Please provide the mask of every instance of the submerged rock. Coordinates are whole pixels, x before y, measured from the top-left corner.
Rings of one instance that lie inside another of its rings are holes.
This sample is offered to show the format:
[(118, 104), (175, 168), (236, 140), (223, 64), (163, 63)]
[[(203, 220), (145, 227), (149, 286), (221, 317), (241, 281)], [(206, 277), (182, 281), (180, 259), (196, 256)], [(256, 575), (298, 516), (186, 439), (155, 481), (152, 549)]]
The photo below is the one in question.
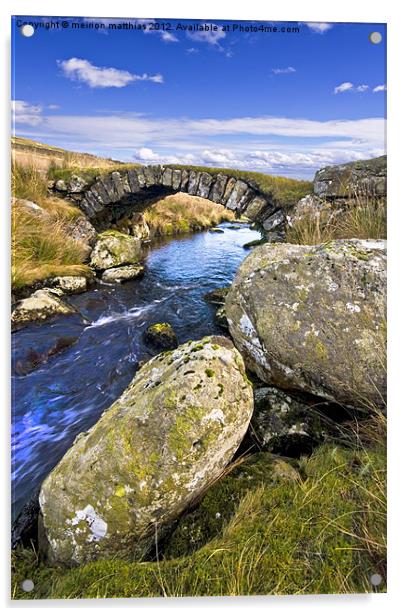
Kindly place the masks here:
[(128, 265), (126, 266), (118, 267), (105, 270), (102, 274), (102, 280), (105, 282), (122, 282), (136, 278), (140, 276), (144, 273), (144, 266), (140, 265)]
[(156, 349), (160, 351), (165, 350), (172, 350), (178, 346), (178, 340), (173, 328), (169, 323), (158, 323), (151, 325), (144, 331), (144, 340)]
[(43, 321), (51, 317), (58, 315), (63, 315), (72, 314), (76, 312), (74, 308), (60, 299), (64, 292), (58, 289), (45, 288), (36, 291), (29, 297), (18, 301), (11, 315), (12, 330), (16, 329), (32, 321)]
[(123, 265), (134, 264), (138, 262), (141, 254), (141, 240), (116, 231), (110, 230), (99, 234), (96, 243), (92, 252), (90, 262), (91, 266), (99, 270), (103, 270)]
[(386, 292), (386, 242), (379, 240), (354, 240), (336, 240), (321, 246), (305, 246), (285, 244), (267, 244), (255, 249), (241, 265), (226, 300), (226, 312), (232, 337), (245, 358), (247, 365), (265, 382), (286, 389), (301, 390), (357, 407), (381, 406), (385, 405), (386, 375), (384, 359)]
[(213, 304), (224, 305), (226, 297), (230, 289), (230, 285), (226, 287), (220, 287), (216, 288), (209, 292), (204, 295), (204, 299), (208, 302)]
[(184, 344), (174, 351), (158, 355), (141, 368), (122, 396), (106, 411), (92, 429), (78, 437), (71, 448), (42, 484), (40, 495), (40, 549), (54, 562), (76, 564), (100, 558), (141, 558), (153, 544), (156, 532), (171, 522), (209, 485), (219, 476), (236, 451), (247, 429), (252, 414), (253, 400), (251, 385), (246, 377), (242, 358), (228, 339), (214, 336)]
[(25, 357), (16, 361), (14, 369), (17, 375), (25, 375), (31, 372), (41, 365), (47, 362), (53, 356), (62, 352), (77, 342), (79, 336), (59, 336), (51, 346), (42, 350), (38, 350), (31, 347), (28, 351)]

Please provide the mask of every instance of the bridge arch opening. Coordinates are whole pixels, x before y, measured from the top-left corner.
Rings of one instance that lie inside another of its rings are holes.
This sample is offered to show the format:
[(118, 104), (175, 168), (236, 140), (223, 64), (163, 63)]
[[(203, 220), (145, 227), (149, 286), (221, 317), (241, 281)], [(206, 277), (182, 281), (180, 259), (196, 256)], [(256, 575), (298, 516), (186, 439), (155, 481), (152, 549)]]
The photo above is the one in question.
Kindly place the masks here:
[(254, 182), (220, 172), (215, 173), (189, 168), (155, 165), (149, 165), (111, 171), (87, 180), (74, 175), (65, 182), (56, 182), (55, 188), (78, 205), (97, 230), (101, 231), (109, 227), (115, 221), (130, 214), (140, 214), (162, 198), (179, 192), (209, 200), (222, 205), (235, 213), (236, 217), (245, 216), (252, 222), (260, 223), (265, 229), (270, 229), (272, 223), (279, 215), (280, 207), (276, 205), (268, 194), (264, 194)]

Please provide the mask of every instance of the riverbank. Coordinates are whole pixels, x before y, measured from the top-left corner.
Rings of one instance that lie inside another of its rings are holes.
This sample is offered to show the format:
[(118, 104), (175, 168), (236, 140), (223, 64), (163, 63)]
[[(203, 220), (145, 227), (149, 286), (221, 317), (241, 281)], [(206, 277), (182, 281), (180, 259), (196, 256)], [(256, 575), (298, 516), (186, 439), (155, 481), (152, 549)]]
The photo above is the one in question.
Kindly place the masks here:
[[(88, 265), (89, 249), (86, 235), (79, 231), (86, 222), (80, 209), (64, 199), (50, 195), (47, 188), (48, 180), (46, 176), (35, 168), (16, 164), (13, 168), (13, 187), (14, 201), (12, 209), (12, 286), (13, 292), (56, 276), (91, 276), (91, 271)], [(200, 198), (179, 193), (160, 200), (137, 222), (137, 226), (146, 224), (147, 233), (145, 239), (161, 236), (181, 234), (216, 226), (221, 222), (234, 220), (234, 213), (226, 209), (221, 205)], [(120, 221), (118, 228), (129, 232), (128, 221), (125, 217)]]

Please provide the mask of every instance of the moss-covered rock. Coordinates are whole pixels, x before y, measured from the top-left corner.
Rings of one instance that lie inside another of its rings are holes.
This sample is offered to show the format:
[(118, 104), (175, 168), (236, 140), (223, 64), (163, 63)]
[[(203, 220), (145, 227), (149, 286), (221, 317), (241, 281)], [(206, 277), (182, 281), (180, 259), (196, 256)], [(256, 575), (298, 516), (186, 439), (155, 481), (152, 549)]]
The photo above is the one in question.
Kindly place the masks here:
[[(58, 598), (273, 595), (374, 592), (369, 576), (378, 572), (383, 580), (377, 591), (386, 591), (386, 460), (384, 449), (351, 449), (330, 445), (316, 450), (312, 456), (301, 461), (299, 467), (301, 478), (283, 459), (274, 477), (273, 457), (263, 453), (245, 462), (212, 486), (194, 510), (183, 517), (159, 562), (131, 562), (123, 558), (103, 559), (71, 569), (46, 565), (39, 562), (35, 551), (14, 551), (12, 593), (15, 599)], [(20, 587), (24, 579), (31, 579), (35, 585), (31, 593), (24, 592)], [(186, 525), (195, 539), (191, 541), (187, 534)], [(173, 558), (184, 551), (186, 555)]]
[(255, 249), (241, 265), (226, 300), (226, 311), (231, 335), (249, 367), (265, 382), (286, 389), (302, 390), (343, 403), (361, 407), (385, 405), (386, 375), (385, 367), (386, 245), (383, 240), (339, 240), (318, 246), (304, 246), (288, 244), (266, 244)]
[(109, 230), (99, 234), (91, 255), (90, 265), (99, 270), (103, 270), (119, 266), (138, 263), (141, 253), (141, 242), (139, 239), (114, 230)]
[(145, 330), (144, 335), (145, 342), (154, 348), (154, 349), (159, 351), (175, 349), (178, 345), (177, 337), (173, 328), (169, 323), (156, 323), (151, 325)]
[(243, 360), (229, 340), (221, 337), (207, 337), (198, 342), (189, 342), (175, 350), (157, 356), (141, 368), (120, 398), (106, 411), (92, 429), (78, 437), (71, 448), (42, 484), (40, 502), (43, 530), (40, 534), (40, 549), (54, 562), (77, 564), (103, 557), (140, 558), (153, 544), (155, 530), (173, 521), (200, 492), (221, 473), (236, 451), (247, 429), (251, 417), (253, 404), (252, 388), (245, 376)]

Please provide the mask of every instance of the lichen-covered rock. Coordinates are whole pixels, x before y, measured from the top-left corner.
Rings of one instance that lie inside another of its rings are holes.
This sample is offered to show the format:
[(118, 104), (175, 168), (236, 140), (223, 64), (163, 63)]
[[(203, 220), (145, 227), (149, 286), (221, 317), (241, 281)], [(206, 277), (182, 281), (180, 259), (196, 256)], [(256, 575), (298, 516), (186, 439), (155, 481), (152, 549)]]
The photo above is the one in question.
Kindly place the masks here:
[(172, 350), (178, 346), (178, 342), (177, 337), (173, 328), (169, 323), (156, 323), (151, 325), (145, 330), (144, 335), (145, 341), (158, 351), (167, 350)]
[(99, 234), (95, 245), (91, 254), (91, 258), (90, 262), (91, 266), (99, 270), (103, 270), (123, 265), (133, 264), (138, 262), (141, 254), (141, 244), (140, 240), (117, 231), (110, 230)]
[(87, 259), (90, 255), (92, 247), (94, 246), (97, 239), (97, 232), (95, 228), (85, 216), (77, 216), (65, 225), (66, 231), (71, 238), (82, 243), (86, 250), (85, 258)]
[(116, 228), (120, 231), (127, 234), (132, 236), (140, 240), (145, 242), (150, 239), (150, 229), (142, 214), (135, 212), (130, 215), (131, 216), (126, 216), (120, 219), (116, 222)]
[(52, 282), (60, 289), (65, 293), (70, 294), (74, 294), (83, 292), (87, 290), (87, 286), (88, 282), (86, 276), (60, 276), (53, 279)]
[(381, 157), (338, 165), (329, 166), (320, 170), (315, 174), (314, 183), (314, 194), (322, 198), (330, 199), (341, 198), (351, 198), (366, 195), (370, 197), (385, 197), (387, 193), (387, 156), (381, 156)]
[(68, 190), (68, 188), (66, 183), (63, 179), (59, 179), (54, 183), (54, 187), (57, 191), (62, 192), (67, 192)]
[(314, 195), (307, 195), (300, 199), (297, 203), (288, 213), (286, 217), (287, 226), (294, 228), (300, 221), (309, 219), (313, 221), (330, 222), (334, 219), (338, 218), (344, 210), (343, 204), (339, 200), (336, 205), (329, 201), (326, 201)]
[(83, 192), (85, 188), (89, 186), (91, 182), (83, 177), (73, 174), (67, 182), (67, 190), (71, 193), (78, 193)]
[(305, 246), (286, 244), (266, 244), (255, 249), (241, 265), (226, 300), (226, 311), (231, 335), (249, 367), (265, 382), (286, 389), (302, 390), (347, 404), (364, 407), (374, 404), (381, 406), (385, 404), (386, 374), (384, 363), (385, 314), (386, 302), (386, 242), (381, 240), (340, 240), (317, 246)]
[(100, 557), (141, 558), (155, 540), (155, 533), (173, 520), (219, 475), (235, 453), (247, 429), (252, 414), (253, 400), (251, 385), (246, 377), (242, 357), (227, 338), (207, 337), (197, 342), (192, 341), (171, 352), (158, 355), (141, 368), (122, 396), (106, 411), (92, 429), (78, 437), (71, 448), (42, 484), (40, 495), (41, 518), (40, 549), (46, 552), (51, 561), (72, 564), (94, 560)]
[(226, 330), (228, 330), (228, 324), (226, 314), (225, 306), (221, 305), (217, 310), (214, 317), (216, 323), (221, 327)]
[[(315, 446), (324, 441), (327, 435), (326, 423), (322, 418), (315, 404), (311, 409), (310, 405), (289, 395), (288, 393), (273, 387), (261, 387), (254, 390), (254, 411), (251, 423), (251, 433), (253, 438), (259, 445), (260, 449), (287, 456), (295, 456), (312, 451)], [(326, 408), (327, 403), (323, 403), (322, 410)]]
[(108, 269), (103, 272), (101, 277), (104, 282), (122, 282), (136, 278), (140, 276), (144, 273), (144, 266), (140, 265), (129, 265), (125, 266), (117, 267)]
[(224, 233), (224, 230), (219, 227), (213, 227), (209, 229), (209, 232), (212, 233)]
[(59, 298), (64, 292), (58, 289), (44, 288), (33, 293), (30, 297), (20, 300), (16, 305), (11, 315), (12, 330), (17, 329), (32, 321), (42, 321), (54, 316), (71, 314), (75, 312), (74, 308)]

